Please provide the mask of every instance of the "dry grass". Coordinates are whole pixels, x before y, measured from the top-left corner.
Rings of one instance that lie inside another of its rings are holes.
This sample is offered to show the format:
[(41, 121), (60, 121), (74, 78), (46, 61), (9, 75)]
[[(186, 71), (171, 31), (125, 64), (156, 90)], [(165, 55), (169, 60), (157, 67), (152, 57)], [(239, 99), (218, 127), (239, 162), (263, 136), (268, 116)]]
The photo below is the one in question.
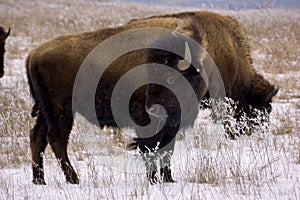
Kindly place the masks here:
[[(90, 125), (82, 119), (74, 127), (71, 137), (69, 151), (75, 167), (81, 177), (82, 183), (79, 187), (80, 191), (75, 194), (78, 198), (97, 197), (103, 199), (127, 199), (138, 199), (142, 196), (146, 199), (157, 198), (157, 193), (164, 197), (170, 195), (176, 199), (187, 197), (191, 199), (217, 199), (221, 197), (225, 199), (246, 199), (250, 197), (254, 199), (268, 198), (279, 199), (297, 199), (299, 195), (299, 180), (295, 180), (294, 171), (299, 173), (300, 155), (300, 128), (299, 124), (300, 114), (300, 34), (300, 11), (296, 9), (284, 10), (254, 10), (234, 11), (214, 10), (220, 13), (236, 17), (245, 27), (249, 36), (255, 68), (272, 82), (280, 86), (280, 92), (274, 100), (274, 111), (267, 131), (258, 129), (252, 137), (242, 137), (236, 141), (231, 141), (221, 136), (223, 130), (213, 130), (208, 115), (203, 114), (193, 131), (187, 131), (184, 137), (178, 141), (192, 144), (193, 148), (188, 150), (186, 156), (179, 159), (174, 166), (175, 177), (180, 181), (173, 186), (179, 191), (174, 192), (169, 185), (151, 186), (145, 181), (144, 175), (126, 173), (121, 175), (114, 170), (99, 166), (99, 160), (106, 156), (125, 154), (124, 145), (129, 140), (118, 133), (112, 134), (110, 130), (100, 132), (98, 128)], [(122, 24), (131, 19), (162, 13), (183, 11), (181, 7), (165, 7), (134, 4), (118, 4), (79, 0), (25, 1), (2, 0), (0, 4), (0, 21), (2, 26), (13, 28), (11, 35), (7, 41), (7, 52), (5, 56), (5, 77), (0, 80), (0, 190), (2, 194), (0, 198), (8, 199), (21, 198), (31, 199), (44, 197), (54, 191), (57, 192), (58, 198), (70, 198), (74, 196), (72, 189), (64, 184), (63, 174), (54, 161), (54, 156), (48, 148), (45, 154), (46, 177), (52, 184), (49, 189), (41, 189), (45, 194), (34, 192), (35, 188), (28, 182), (31, 178), (30, 166), (29, 133), (34, 124), (34, 120), (30, 116), (32, 102), (27, 84), (24, 66), (25, 58), (32, 48), (43, 42), (61, 34), (83, 31), (88, 31), (106, 27), (112, 27)], [(94, 143), (90, 143), (88, 150), (83, 137), (84, 133), (94, 137)], [(294, 189), (286, 189), (279, 184), (285, 184), (282, 179), (292, 185)], [(14, 169), (21, 169), (21, 173), (26, 174), (24, 178), (18, 178)], [(18, 196), (18, 189), (13, 188), (19, 188), (23, 193), (22, 197)], [(122, 190), (121, 194), (117, 193), (120, 182)], [(24, 187), (24, 181), (28, 181)]]

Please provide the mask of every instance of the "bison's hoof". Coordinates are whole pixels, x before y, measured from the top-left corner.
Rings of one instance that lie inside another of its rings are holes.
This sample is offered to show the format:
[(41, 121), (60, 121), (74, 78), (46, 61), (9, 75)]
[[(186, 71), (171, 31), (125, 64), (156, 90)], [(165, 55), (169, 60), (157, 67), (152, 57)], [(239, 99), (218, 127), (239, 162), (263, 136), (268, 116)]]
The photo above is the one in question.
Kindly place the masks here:
[(35, 178), (35, 180), (34, 178), (32, 182), (36, 185), (46, 185), (45, 181), (43, 180), (45, 179), (39, 178)]
[(158, 173), (155, 171), (149, 171), (151, 172), (147, 172), (147, 177), (151, 185), (153, 185), (159, 183), (160, 179), (159, 181)]
[(79, 180), (77, 176), (73, 176), (71, 177), (67, 177), (67, 183), (72, 184), (79, 184)]
[(79, 184), (79, 179), (71, 179), (66, 181), (68, 182), (66, 183), (71, 184)]
[(171, 177), (165, 177), (164, 175), (163, 182), (166, 183), (174, 183), (177, 181), (173, 181), (175, 180)]
[(163, 178), (163, 182), (168, 183), (173, 183), (175, 182), (172, 177), (171, 169), (169, 167), (165, 167), (161, 169), (160, 170), (161, 175)]

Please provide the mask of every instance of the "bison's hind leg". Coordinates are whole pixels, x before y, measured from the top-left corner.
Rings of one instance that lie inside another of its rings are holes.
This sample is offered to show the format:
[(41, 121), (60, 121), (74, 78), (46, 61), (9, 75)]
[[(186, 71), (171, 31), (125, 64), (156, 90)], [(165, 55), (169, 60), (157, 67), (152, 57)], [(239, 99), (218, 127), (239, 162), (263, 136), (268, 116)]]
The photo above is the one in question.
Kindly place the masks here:
[(46, 137), (48, 128), (46, 123), (42, 115), (38, 115), (38, 117), (36, 123), (34, 127), (30, 132), (30, 145), (32, 154), (33, 182), (35, 184), (40, 184), (45, 185), (44, 175), (43, 162), (43, 156), (47, 143)]
[(67, 146), (70, 132), (71, 132), (73, 121), (72, 113), (69, 114), (64, 116), (59, 117), (57, 123), (53, 124), (52, 128), (49, 130), (47, 139), (55, 155), (58, 160), (66, 178), (67, 182), (71, 184), (79, 184), (79, 180), (77, 175), (72, 166), (69, 160), (67, 152)]

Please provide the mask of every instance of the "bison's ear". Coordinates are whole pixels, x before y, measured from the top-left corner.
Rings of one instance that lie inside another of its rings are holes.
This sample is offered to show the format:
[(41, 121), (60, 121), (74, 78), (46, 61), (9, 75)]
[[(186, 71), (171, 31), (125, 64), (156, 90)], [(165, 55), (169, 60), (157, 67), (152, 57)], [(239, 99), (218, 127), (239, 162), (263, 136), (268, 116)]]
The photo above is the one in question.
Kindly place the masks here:
[(178, 64), (178, 68), (180, 71), (184, 71), (188, 69), (190, 67), (192, 59), (191, 52), (189, 46), (187, 42), (185, 42), (185, 55), (183, 60), (179, 60)]
[(5, 39), (10, 35), (10, 29), (11, 31), (10, 27), (8, 31), (6, 34)]
[(279, 87), (278, 87), (274, 89), (273, 89), (267, 96), (265, 100), (266, 104), (267, 103), (271, 102), (272, 98), (278, 93), (279, 89)]

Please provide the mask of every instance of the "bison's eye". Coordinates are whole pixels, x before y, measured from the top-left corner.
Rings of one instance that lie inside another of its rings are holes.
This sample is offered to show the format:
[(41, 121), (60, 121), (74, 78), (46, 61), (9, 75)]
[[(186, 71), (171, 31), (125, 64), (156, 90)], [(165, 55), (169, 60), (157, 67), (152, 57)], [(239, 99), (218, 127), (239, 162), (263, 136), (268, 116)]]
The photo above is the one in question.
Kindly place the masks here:
[(166, 82), (171, 85), (175, 83), (176, 79), (176, 77), (172, 75), (171, 75), (167, 77), (166, 78)]
[(201, 71), (199, 68), (196, 68), (192, 66), (193, 67), (189, 67), (186, 71), (186, 73), (187, 73), (191, 76), (196, 76), (200, 75)]

